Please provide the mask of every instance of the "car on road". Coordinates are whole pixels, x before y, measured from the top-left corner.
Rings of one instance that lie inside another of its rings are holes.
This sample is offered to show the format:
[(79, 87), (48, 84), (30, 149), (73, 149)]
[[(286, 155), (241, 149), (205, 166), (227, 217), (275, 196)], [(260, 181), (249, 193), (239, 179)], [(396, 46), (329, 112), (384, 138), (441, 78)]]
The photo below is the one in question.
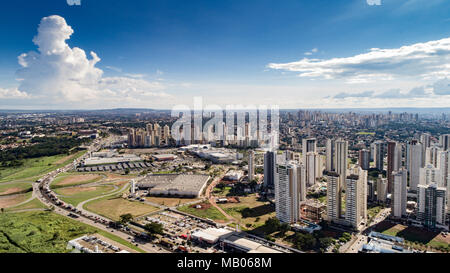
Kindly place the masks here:
[(75, 219), (79, 218), (79, 216), (72, 213), (69, 213), (68, 216), (72, 218), (76, 218)]

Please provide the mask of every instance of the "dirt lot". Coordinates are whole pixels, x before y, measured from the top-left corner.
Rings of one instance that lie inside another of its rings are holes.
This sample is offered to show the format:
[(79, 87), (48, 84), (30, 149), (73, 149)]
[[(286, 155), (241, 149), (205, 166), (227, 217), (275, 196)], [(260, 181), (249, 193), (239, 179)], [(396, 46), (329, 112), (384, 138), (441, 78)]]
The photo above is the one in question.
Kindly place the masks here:
[(84, 208), (114, 220), (118, 220), (121, 215), (125, 214), (130, 213), (134, 216), (139, 216), (147, 214), (158, 210), (158, 208), (145, 204), (134, 201), (129, 201), (119, 197), (112, 198), (96, 200), (85, 204)]
[(5, 191), (1, 192), (0, 191), (0, 195), (7, 195), (23, 191), (23, 189), (19, 188), (10, 188)]
[(184, 198), (173, 198), (155, 197), (146, 197), (145, 199), (150, 202), (162, 205), (171, 207), (188, 203), (200, 200), (201, 199), (196, 198), (192, 199)]
[(118, 181), (114, 183), (113, 184), (117, 186), (124, 186), (122, 185), (127, 184), (131, 182), (128, 180), (121, 180), (123, 181)]
[(26, 198), (27, 198), (25, 194), (18, 194), (20, 195), (15, 195), (3, 197), (0, 197), (0, 208), (5, 208), (13, 206), (22, 202), (26, 200)]
[(135, 177), (133, 176), (128, 175), (112, 174), (106, 174), (106, 177), (104, 181), (106, 182), (113, 181), (119, 179), (131, 179)]
[(56, 183), (54, 184), (60, 186), (64, 185), (68, 185), (82, 183), (92, 181), (94, 181), (101, 178), (102, 176), (95, 174), (86, 174), (82, 175), (72, 175), (65, 177), (64, 177)]
[(58, 190), (60, 194), (64, 195), (65, 196), (69, 196), (77, 194), (83, 192), (95, 191), (98, 187), (72, 187), (70, 188), (65, 188)]

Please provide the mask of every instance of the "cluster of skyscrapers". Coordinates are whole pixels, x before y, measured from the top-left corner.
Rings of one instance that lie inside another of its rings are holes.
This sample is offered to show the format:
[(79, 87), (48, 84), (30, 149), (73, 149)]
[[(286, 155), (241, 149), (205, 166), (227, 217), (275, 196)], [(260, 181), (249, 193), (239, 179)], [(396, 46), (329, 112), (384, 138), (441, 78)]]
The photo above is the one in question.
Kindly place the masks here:
[[(306, 200), (307, 189), (315, 184), (322, 176), (327, 182), (327, 220), (341, 225), (351, 226), (356, 229), (362, 224), (367, 223), (367, 202), (374, 202), (383, 203), (391, 206), (391, 216), (395, 219), (402, 219), (407, 220), (411, 223), (433, 229), (438, 228), (448, 229), (446, 217), (448, 213), (450, 186), (449, 142), (450, 135), (441, 135), (438, 142), (429, 134), (422, 134), (419, 139), (414, 139), (405, 144), (393, 141), (377, 141), (371, 144), (370, 149), (362, 149), (358, 151), (358, 163), (350, 165), (348, 141), (341, 139), (327, 139), (325, 148), (326, 152), (324, 159), (318, 152), (316, 138), (303, 139), (301, 154), (288, 151), (278, 154), (274, 151), (267, 151), (264, 157), (264, 187), (274, 189), (277, 216), (282, 222), (294, 223), (299, 220), (300, 203)], [(368, 176), (369, 170), (373, 175), (379, 173), (377, 178)]]
[(165, 145), (169, 145), (170, 138), (171, 136), (170, 132), (170, 128), (167, 124), (163, 127), (156, 123), (152, 124), (148, 123), (145, 129), (135, 129), (133, 128), (129, 130), (128, 137), (128, 147), (132, 148), (153, 147), (157, 147)]
[(180, 139), (176, 139), (176, 144), (179, 145), (204, 144), (210, 144), (214, 146), (230, 146), (242, 148), (256, 148), (261, 146), (265, 141), (256, 126), (252, 126), (252, 122), (245, 122), (242, 127), (238, 126), (231, 127), (229, 128), (225, 122), (219, 122), (219, 125), (215, 124), (210, 125), (206, 124), (203, 128), (192, 123), (188, 130), (182, 127), (180, 129)]

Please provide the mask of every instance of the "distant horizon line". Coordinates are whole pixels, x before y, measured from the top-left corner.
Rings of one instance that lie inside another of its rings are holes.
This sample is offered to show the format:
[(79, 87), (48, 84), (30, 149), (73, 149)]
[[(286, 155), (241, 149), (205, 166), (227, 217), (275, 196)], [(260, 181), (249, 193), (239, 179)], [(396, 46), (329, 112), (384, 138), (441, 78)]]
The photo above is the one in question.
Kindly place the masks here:
[[(368, 108), (360, 107), (343, 107), (341, 108), (279, 108), (280, 111), (288, 111), (309, 110), (328, 111), (337, 110), (341, 111), (345, 110), (376, 111), (384, 110), (382, 111), (397, 110), (445, 110), (450, 111), (450, 107), (372, 107)], [(83, 109), (1, 109), (0, 107), (0, 112), (54, 112), (69, 112), (92, 111), (116, 111), (120, 110), (139, 111), (172, 111), (171, 109), (163, 108), (134, 108), (129, 107), (125, 108), (109, 108)], [(249, 110), (247, 109), (240, 109), (243, 110)]]

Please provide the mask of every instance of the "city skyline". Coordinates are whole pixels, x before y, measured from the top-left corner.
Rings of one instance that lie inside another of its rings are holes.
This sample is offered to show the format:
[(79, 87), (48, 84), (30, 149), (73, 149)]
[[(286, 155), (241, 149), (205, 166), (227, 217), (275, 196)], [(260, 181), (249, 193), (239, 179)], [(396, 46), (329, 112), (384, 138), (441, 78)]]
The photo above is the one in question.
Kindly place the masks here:
[(4, 3), (0, 31), (3, 35), (0, 53), (0, 109), (92, 109), (137, 108), (169, 109), (178, 104), (192, 104), (193, 97), (202, 96), (206, 104), (278, 105), (281, 109), (322, 108), (446, 107), (450, 101), (448, 61), (450, 57), (449, 5), (440, 0), (381, 1), (380, 5), (361, 0), (338, 3), (327, 1), (288, 1), (274, 5), (274, 1), (264, 1), (253, 4), (247, 2), (213, 3), (202, 1), (187, 4), (179, 1), (158, 2), (152, 1), (136, 1), (134, 5), (116, 1), (82, 1), (80, 5), (70, 5), (64, 0), (41, 3), (25, 3), (30, 8), (24, 11), (24, 19), (16, 24), (11, 24), (14, 15), (24, 4), (19, 1)]

